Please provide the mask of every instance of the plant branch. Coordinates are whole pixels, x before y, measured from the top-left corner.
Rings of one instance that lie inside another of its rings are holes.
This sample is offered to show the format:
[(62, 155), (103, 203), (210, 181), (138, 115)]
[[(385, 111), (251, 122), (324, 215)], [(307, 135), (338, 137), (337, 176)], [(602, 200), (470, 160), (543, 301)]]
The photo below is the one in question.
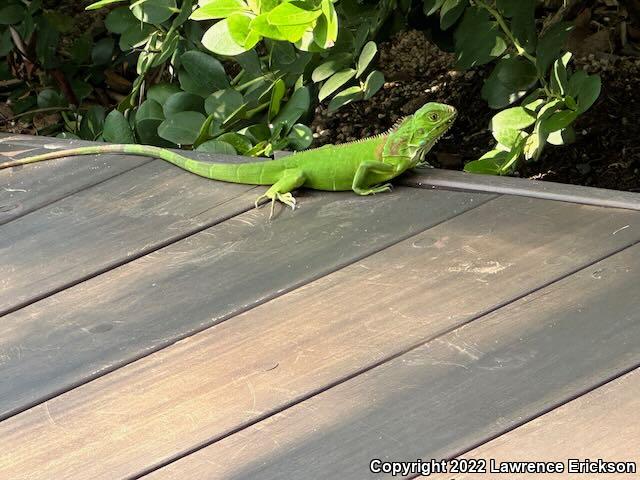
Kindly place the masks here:
[(536, 58), (530, 54), (522, 47), (509, 28), (499, 11), (488, 4), (483, 1), (485, 0), (475, 0), (475, 3), (489, 12), (495, 19), (509, 40), (514, 46), (518, 54), (524, 57), (535, 65), (536, 63)]

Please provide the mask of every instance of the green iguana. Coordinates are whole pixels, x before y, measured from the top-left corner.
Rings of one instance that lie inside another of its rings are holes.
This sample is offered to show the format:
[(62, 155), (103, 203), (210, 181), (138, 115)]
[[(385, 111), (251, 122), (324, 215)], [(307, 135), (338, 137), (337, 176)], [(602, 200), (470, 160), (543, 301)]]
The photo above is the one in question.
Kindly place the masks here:
[(256, 208), (263, 200), (271, 200), (271, 218), (276, 200), (295, 209), (296, 201), (290, 192), (302, 186), (317, 190), (338, 191), (352, 190), (358, 195), (368, 195), (391, 190), (391, 185), (386, 182), (421, 163), (425, 155), (454, 122), (457, 112), (452, 106), (436, 103), (427, 103), (414, 114), (404, 118), (384, 134), (344, 144), (324, 146), (295, 153), (279, 159), (237, 164), (212, 163), (191, 159), (166, 149), (152, 146), (129, 144), (117, 144), (82, 147), (52, 152), (0, 164), (0, 169), (70, 156), (109, 153), (117, 153), (159, 158), (188, 171), (206, 178), (235, 183), (272, 186), (255, 201)]

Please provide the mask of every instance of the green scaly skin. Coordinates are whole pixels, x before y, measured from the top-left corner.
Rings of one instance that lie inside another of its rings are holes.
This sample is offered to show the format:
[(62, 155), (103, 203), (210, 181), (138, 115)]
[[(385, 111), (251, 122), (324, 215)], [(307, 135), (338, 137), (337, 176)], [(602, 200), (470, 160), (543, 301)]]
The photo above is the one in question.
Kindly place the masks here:
[(235, 183), (259, 185), (270, 185), (269, 189), (255, 201), (256, 208), (262, 200), (271, 200), (271, 216), (277, 200), (295, 209), (296, 201), (290, 192), (300, 187), (330, 191), (352, 190), (358, 195), (369, 195), (391, 190), (390, 180), (419, 164), (438, 139), (449, 129), (456, 117), (456, 111), (452, 106), (436, 103), (427, 103), (414, 114), (407, 117), (385, 134), (345, 144), (324, 146), (296, 153), (280, 159), (238, 164), (213, 163), (194, 160), (171, 151), (158, 147), (132, 144), (91, 146), (52, 152), (0, 164), (1, 169), (70, 156), (109, 153), (129, 154), (162, 159), (190, 172), (206, 178)]

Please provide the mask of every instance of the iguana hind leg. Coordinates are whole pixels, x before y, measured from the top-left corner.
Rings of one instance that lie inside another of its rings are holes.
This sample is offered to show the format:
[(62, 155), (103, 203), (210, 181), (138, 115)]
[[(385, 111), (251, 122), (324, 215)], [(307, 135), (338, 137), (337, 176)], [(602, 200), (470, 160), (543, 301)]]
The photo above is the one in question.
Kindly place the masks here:
[(377, 161), (364, 161), (359, 166), (354, 177), (352, 184), (352, 188), (354, 192), (360, 195), (367, 195), (390, 191), (391, 191), (391, 184), (387, 183), (381, 185), (371, 186), (371, 180), (368, 178), (370, 174), (380, 174), (387, 175), (394, 172), (394, 166), (387, 164)]
[(296, 200), (290, 192), (295, 189), (303, 185), (305, 181), (304, 173), (301, 170), (295, 169), (290, 170), (285, 170), (281, 178), (274, 184), (262, 195), (256, 199), (255, 204), (256, 208), (259, 206), (260, 202), (266, 199), (271, 201), (271, 206), (269, 220), (273, 217), (276, 199), (295, 210)]

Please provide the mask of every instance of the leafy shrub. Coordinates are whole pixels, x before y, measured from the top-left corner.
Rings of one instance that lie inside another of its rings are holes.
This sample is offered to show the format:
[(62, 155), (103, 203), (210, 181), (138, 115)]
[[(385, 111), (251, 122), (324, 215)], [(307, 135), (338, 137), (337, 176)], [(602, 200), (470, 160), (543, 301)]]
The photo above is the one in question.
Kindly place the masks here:
[[(570, 143), (576, 138), (572, 125), (576, 118), (590, 108), (600, 94), (601, 82), (597, 75), (587, 75), (582, 69), (573, 73), (569, 66), (571, 53), (561, 51), (567, 35), (572, 27), (567, 23), (556, 23), (538, 36), (536, 32), (535, 15), (536, 0), (424, 0), (423, 6), (425, 14), (432, 15), (439, 11), (441, 29), (455, 28), (454, 43), (458, 68), (466, 69), (496, 61), (495, 66), (483, 85), (482, 96), (493, 109), (510, 107), (496, 114), (491, 121), (491, 128), (497, 146), (479, 159), (466, 164), (465, 170), (478, 173), (505, 174), (511, 173), (522, 159), (538, 160), (546, 144), (561, 145)], [(519, 101), (521, 106), (510, 106)]]
[[(90, 60), (98, 70), (114, 60), (134, 64), (136, 77), (129, 92), (110, 113), (100, 105), (77, 109), (82, 97), (73, 102), (53, 88), (38, 89), (38, 106), (56, 108), (63, 112), (65, 136), (96, 140), (152, 144), (167, 147), (177, 146), (209, 151), (250, 155), (269, 155), (276, 149), (305, 149), (312, 143), (312, 132), (303, 122), (318, 102), (328, 100), (330, 109), (335, 110), (353, 101), (372, 97), (384, 82), (382, 73), (371, 70), (370, 65), (377, 51), (375, 43), (367, 39), (378, 18), (370, 18), (358, 23), (339, 20), (341, 14), (330, 0), (288, 2), (281, 0), (201, 0), (198, 6), (190, 0), (136, 0), (127, 5), (128, 0), (101, 0), (86, 8), (92, 10), (110, 6), (104, 22), (109, 37), (95, 40)], [(24, 106), (24, 112), (35, 106), (33, 102)], [(21, 0), (8, 0), (21, 7)], [(38, 27), (38, 38), (45, 31)]]
[[(0, 79), (20, 78), (9, 97), (14, 114), (26, 115), (39, 111), (59, 111), (63, 122), (44, 132), (93, 140), (140, 143), (248, 155), (271, 155), (275, 149), (305, 149), (311, 144), (312, 134), (305, 124), (317, 103), (327, 101), (330, 112), (354, 101), (371, 98), (384, 84), (383, 74), (370, 68), (378, 48), (372, 39), (376, 33), (405, 26), (413, 3), (409, 0), (201, 0), (124, 0), (101, 0), (86, 8), (94, 10), (108, 7), (103, 30), (81, 34), (70, 46), (60, 41), (74, 26), (71, 18), (42, 7), (41, 1), (6, 0), (0, 11), (0, 59)], [(601, 87), (599, 77), (570, 69), (571, 54), (561, 49), (571, 25), (561, 22), (538, 34), (535, 21), (536, 0), (419, 0), (426, 15), (438, 14), (441, 29), (453, 31), (453, 43), (460, 70), (495, 63), (481, 91), (490, 108), (501, 110), (492, 119), (491, 128), (497, 143), (494, 149), (464, 167), (470, 172), (510, 174), (522, 159), (537, 160), (547, 144), (569, 144), (576, 135), (571, 124), (596, 101)], [(84, 106), (85, 101), (116, 65), (135, 76), (126, 95), (112, 112), (99, 105)]]
[[(107, 65), (117, 65), (125, 58), (109, 36), (94, 37), (88, 32), (78, 35), (73, 42), (63, 42), (63, 38), (75, 29), (74, 19), (54, 10), (43, 9), (42, 1), (36, 0), (28, 3), (17, 0), (5, 0), (5, 4), (0, 9), (0, 74), (0, 80), (14, 81), (8, 100), (14, 114), (20, 115), (32, 111), (72, 111), (91, 94), (94, 84), (99, 85), (105, 82), (104, 70)], [(45, 89), (41, 86), (43, 77), (50, 78), (45, 83)]]

